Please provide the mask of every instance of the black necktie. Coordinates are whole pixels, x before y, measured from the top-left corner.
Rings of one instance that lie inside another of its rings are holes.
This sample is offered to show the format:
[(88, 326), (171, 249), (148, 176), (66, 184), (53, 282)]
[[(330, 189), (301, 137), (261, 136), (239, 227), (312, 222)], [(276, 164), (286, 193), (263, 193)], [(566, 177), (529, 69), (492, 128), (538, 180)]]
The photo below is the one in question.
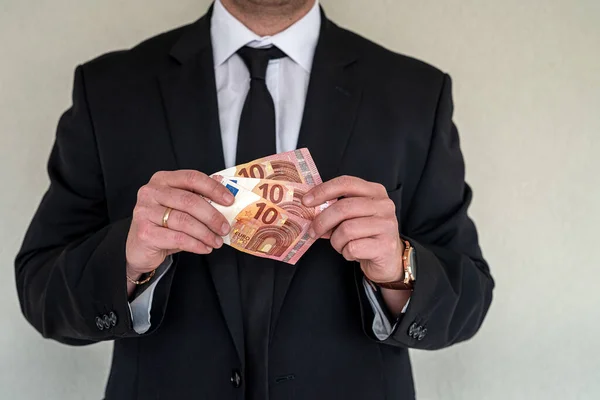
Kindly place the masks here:
[(246, 64), (251, 76), (250, 88), (245, 101), (241, 115), (237, 141), (236, 164), (244, 163), (276, 153), (276, 134), (275, 111), (273, 100), (266, 85), (266, 73), (269, 60), (286, 57), (282, 51), (274, 46), (266, 49), (256, 49), (248, 47), (244, 47), (238, 50), (238, 54)]
[[(246, 368), (245, 372), (246, 400), (268, 400), (268, 348), (274, 281), (274, 261), (251, 256), (243, 253), (238, 253), (238, 258), (245, 342)], [(250, 88), (243, 107), (238, 134), (236, 158), (236, 165), (276, 153), (276, 128), (274, 103), (266, 85), (266, 72), (269, 60), (285, 57), (284, 53), (275, 47), (260, 49), (245, 47), (237, 51), (248, 68), (251, 79)]]

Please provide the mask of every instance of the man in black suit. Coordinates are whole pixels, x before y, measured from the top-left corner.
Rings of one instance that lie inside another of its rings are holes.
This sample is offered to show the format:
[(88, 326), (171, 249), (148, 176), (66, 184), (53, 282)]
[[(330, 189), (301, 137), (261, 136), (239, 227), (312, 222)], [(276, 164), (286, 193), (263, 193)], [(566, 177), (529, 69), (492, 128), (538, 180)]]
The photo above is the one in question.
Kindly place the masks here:
[[(16, 280), (23, 314), (43, 336), (74, 346), (114, 339), (113, 361), (106, 392), (106, 399), (407, 399), (415, 397), (408, 349), (439, 349), (470, 338), (479, 329), (491, 302), (494, 283), (479, 248), (476, 230), (467, 213), (472, 191), (464, 182), (464, 165), (454, 124), (450, 77), (427, 64), (389, 51), (328, 21), (315, 0), (217, 0), (206, 16), (192, 24), (151, 38), (130, 50), (107, 54), (76, 68), (72, 107), (62, 116), (48, 166), (51, 184), (33, 219), (16, 260)], [(234, 202), (230, 193), (206, 175), (268, 154), (308, 147), (324, 180), (302, 199), (309, 206), (340, 199), (313, 221), (311, 235), (321, 237), (294, 267), (240, 253), (222, 243), (230, 225), (206, 199), (226, 206)]]

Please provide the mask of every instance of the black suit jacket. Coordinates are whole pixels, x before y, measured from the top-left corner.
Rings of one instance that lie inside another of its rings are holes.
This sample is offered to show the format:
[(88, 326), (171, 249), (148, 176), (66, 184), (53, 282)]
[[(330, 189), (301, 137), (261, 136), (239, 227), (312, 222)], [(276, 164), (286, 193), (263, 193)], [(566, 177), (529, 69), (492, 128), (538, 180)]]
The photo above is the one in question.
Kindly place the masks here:
[[(234, 250), (226, 247), (205, 256), (181, 253), (157, 287), (154, 297), (150, 332), (140, 335), (133, 332), (126, 291), (125, 268), (125, 245), (138, 189), (160, 170), (193, 169), (209, 173), (224, 169), (208, 15), (192, 24), (151, 38), (130, 50), (108, 54), (76, 68), (72, 107), (61, 118), (48, 166), (51, 183), (34, 217), (16, 260), (16, 278), (22, 313), (43, 336), (74, 346), (114, 339), (114, 351), (106, 399), (243, 399), (245, 361), (238, 276)], [(277, 272), (270, 342), (269, 373), (271, 399), (409, 399), (415, 397), (408, 348), (435, 350), (472, 337), (480, 326), (492, 299), (493, 281), (479, 248), (475, 227), (466, 214), (472, 193), (464, 181), (464, 165), (452, 116), (451, 79), (432, 66), (385, 49), (323, 18), (298, 145), (310, 149), (324, 181), (344, 173), (384, 184), (396, 205), (401, 234), (416, 247), (418, 278), (409, 307), (389, 339), (381, 343), (374, 338), (371, 327), (373, 314), (362, 287), (362, 273), (357, 264), (345, 261), (325, 240), (318, 241), (294, 267), (282, 265)], [(240, 370), (241, 388), (232, 378)]]

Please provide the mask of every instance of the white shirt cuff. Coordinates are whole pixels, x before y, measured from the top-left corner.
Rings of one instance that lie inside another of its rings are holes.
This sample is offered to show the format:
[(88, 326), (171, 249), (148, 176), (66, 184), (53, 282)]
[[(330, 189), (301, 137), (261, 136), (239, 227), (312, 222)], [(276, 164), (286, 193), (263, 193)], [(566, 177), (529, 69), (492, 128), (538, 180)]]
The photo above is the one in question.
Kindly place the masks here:
[[(363, 277), (363, 285), (364, 289), (373, 311), (374, 315), (374, 319), (372, 325), (373, 332), (377, 339), (381, 341), (387, 340), (396, 327), (398, 321), (396, 321), (393, 326), (383, 310), (383, 307), (380, 303), (375, 293), (373, 288), (366, 278)], [(410, 302), (410, 298), (409, 297), (401, 312), (403, 314), (405, 313)]]

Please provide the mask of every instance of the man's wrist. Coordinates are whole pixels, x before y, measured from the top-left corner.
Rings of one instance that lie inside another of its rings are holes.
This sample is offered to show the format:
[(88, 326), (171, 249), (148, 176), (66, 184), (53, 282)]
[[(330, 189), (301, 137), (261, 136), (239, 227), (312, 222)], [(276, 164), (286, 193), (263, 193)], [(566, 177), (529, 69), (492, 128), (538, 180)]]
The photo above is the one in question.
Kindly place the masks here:
[(129, 281), (137, 281), (145, 274), (140, 272), (130, 269), (132, 268), (127, 267), (126, 270), (126, 276), (125, 278)]
[(143, 274), (139, 272), (134, 271), (131, 269), (129, 264), (127, 264), (126, 271), (126, 275), (124, 278), (127, 282), (127, 291), (128, 297), (131, 297), (135, 290), (137, 286), (133, 283), (130, 280), (137, 281), (141, 278)]
[[(394, 320), (398, 319), (402, 313), (407, 303), (412, 295), (412, 290), (408, 290), (409, 288), (405, 290), (398, 290), (398, 288), (388, 288), (378, 285), (382, 297), (386, 306), (387, 310), (392, 316)], [(406, 274), (404, 262), (405, 262), (404, 258), (406, 247), (404, 240), (400, 239), (400, 255), (398, 265), (399, 271), (395, 279), (389, 282), (398, 283), (403, 283), (406, 276)]]
[(398, 256), (398, 260), (395, 264), (396, 269), (397, 267), (397, 272), (395, 277), (392, 281), (391, 279), (390, 282), (396, 282), (404, 280), (405, 274), (404, 264), (403, 259), (403, 255), (405, 250), (405, 246), (404, 242), (400, 237), (399, 242)]
[(392, 290), (412, 290), (416, 275), (415, 274), (415, 270), (414, 249), (408, 241), (401, 240), (402, 243), (401, 248), (401, 255), (399, 263), (395, 265), (399, 270), (393, 279), (385, 281), (374, 282), (381, 288), (384, 288)]
[(394, 321), (398, 319), (404, 309), (405, 306), (412, 295), (412, 290), (398, 290), (388, 289), (380, 287), (380, 292), (385, 305), (386, 305), (386, 309), (389, 313)]

